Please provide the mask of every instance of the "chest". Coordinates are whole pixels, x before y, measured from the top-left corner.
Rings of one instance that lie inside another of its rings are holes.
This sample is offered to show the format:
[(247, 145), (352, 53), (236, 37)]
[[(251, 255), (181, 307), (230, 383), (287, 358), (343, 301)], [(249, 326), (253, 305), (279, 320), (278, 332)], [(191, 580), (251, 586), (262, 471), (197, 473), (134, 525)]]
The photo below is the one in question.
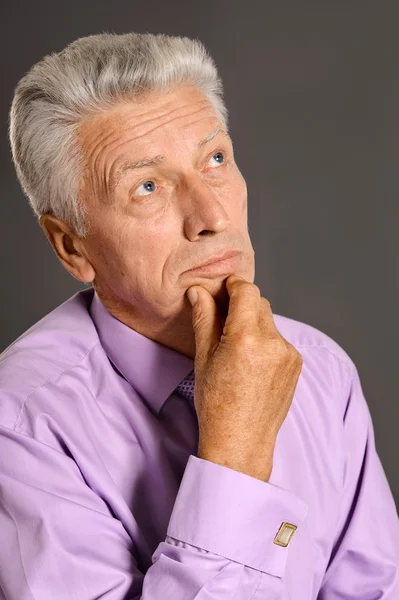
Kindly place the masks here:
[[(135, 546), (143, 570), (147, 569), (152, 565), (151, 557), (160, 542), (164, 541), (174, 503), (189, 456), (198, 452), (198, 421), (188, 401), (178, 396), (171, 396), (157, 418), (143, 406), (135, 412), (118, 411), (106, 417), (102, 431), (91, 431), (91, 463), (96, 462), (94, 486), (97, 492), (104, 498), (113, 514), (120, 520)], [(290, 410), (279, 432), (275, 447), (273, 469), (269, 483), (283, 488), (299, 496), (308, 506), (307, 517), (290, 542), (285, 580), (285, 588), (293, 592), (286, 598), (295, 598), (295, 589), (307, 590), (309, 599), (316, 597), (312, 591), (318, 589), (331, 552), (339, 513), (339, 501), (342, 478), (342, 464), (340, 432), (337, 416), (329, 399), (302, 386), (298, 387)], [(254, 600), (266, 599), (261, 585)]]

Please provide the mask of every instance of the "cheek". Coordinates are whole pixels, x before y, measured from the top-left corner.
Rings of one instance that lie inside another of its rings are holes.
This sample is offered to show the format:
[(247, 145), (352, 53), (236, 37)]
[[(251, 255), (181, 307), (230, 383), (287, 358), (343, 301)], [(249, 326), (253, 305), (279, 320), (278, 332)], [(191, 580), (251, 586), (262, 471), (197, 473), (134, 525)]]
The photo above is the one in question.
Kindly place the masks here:
[(247, 190), (246, 181), (243, 176), (237, 165), (233, 164), (231, 167), (225, 180), (226, 185), (224, 186), (226, 190), (228, 189), (230, 193), (234, 194), (234, 197), (238, 200), (247, 197)]
[(246, 182), (243, 176), (238, 172), (235, 189), (236, 190), (237, 204), (237, 211), (240, 217), (246, 219), (247, 213), (247, 187)]
[(247, 211), (247, 188), (246, 183), (240, 172), (238, 170), (236, 175), (225, 188), (223, 192), (224, 201), (224, 205), (231, 219), (233, 220), (237, 227), (244, 221), (246, 221)]
[(157, 279), (159, 273), (162, 269), (164, 262), (164, 250), (161, 245), (162, 244), (156, 245), (147, 242), (148, 243), (135, 245), (134, 254), (133, 258), (130, 262), (132, 269), (142, 278), (147, 278)]
[(125, 262), (127, 257), (132, 255), (132, 248), (129, 248), (129, 242), (132, 247), (132, 236), (127, 234), (126, 229), (122, 224), (118, 224), (108, 215), (101, 216), (97, 215), (99, 223), (93, 230), (93, 234), (90, 243), (91, 252), (94, 265), (97, 271), (105, 276), (112, 278), (113, 273), (125, 270)]

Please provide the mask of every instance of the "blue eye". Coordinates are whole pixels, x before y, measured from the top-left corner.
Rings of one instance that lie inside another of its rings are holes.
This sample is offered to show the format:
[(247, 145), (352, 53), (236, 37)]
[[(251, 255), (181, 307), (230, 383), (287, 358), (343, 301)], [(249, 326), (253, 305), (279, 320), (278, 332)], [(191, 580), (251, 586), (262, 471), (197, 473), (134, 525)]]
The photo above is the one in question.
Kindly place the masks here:
[(219, 165), (224, 163), (224, 156), (222, 152), (218, 152), (214, 154), (211, 158), (218, 157), (216, 156), (222, 157), (223, 162), (220, 162), (218, 163)]
[[(134, 194), (137, 196), (147, 196), (150, 194), (154, 193), (155, 190), (153, 189), (155, 185), (154, 180), (150, 179), (139, 185), (138, 189), (142, 187), (149, 193), (147, 194)], [(216, 153), (212, 154), (211, 158), (218, 155), (223, 157), (223, 163), (218, 162), (218, 166), (225, 164), (224, 152), (214, 152)]]
[[(145, 186), (146, 191), (151, 193), (151, 192), (155, 191), (152, 189), (148, 189), (155, 186), (154, 182), (150, 179), (141, 184), (144, 188)], [(141, 187), (140, 185), (139, 187)]]

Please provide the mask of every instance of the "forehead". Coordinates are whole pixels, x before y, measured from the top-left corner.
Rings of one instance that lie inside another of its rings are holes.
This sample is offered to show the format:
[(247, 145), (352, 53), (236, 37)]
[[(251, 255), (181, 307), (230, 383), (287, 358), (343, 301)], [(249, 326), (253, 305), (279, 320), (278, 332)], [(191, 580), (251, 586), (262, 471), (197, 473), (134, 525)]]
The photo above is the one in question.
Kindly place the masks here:
[[(124, 174), (130, 171), (137, 171), (144, 168), (161, 165), (167, 161), (168, 157), (166, 155), (158, 154), (154, 156), (144, 156), (137, 160), (132, 160), (123, 156), (116, 160), (111, 170), (108, 184), (110, 193), (114, 191)], [(213, 140), (218, 134), (222, 134), (226, 136), (225, 132), (218, 123), (212, 130), (199, 140), (196, 149), (199, 151), (209, 142)]]
[[(212, 139), (218, 132), (224, 131), (216, 113), (208, 98), (196, 88), (187, 87), (172, 89), (165, 93), (152, 93), (137, 99), (125, 100), (85, 121), (80, 128), (80, 141), (87, 163), (87, 169), (96, 179), (100, 172), (105, 173), (101, 178), (110, 192), (120, 175), (131, 162), (138, 163), (148, 160), (148, 154), (155, 155), (155, 147), (159, 141), (171, 142), (171, 136), (193, 144), (193, 150), (204, 145), (208, 139)], [(113, 180), (110, 187), (108, 183)]]
[(119, 138), (127, 135), (144, 143), (146, 136), (164, 127), (188, 124), (197, 122), (207, 116), (211, 118), (217, 118), (213, 107), (207, 97), (198, 89), (190, 87), (173, 88), (165, 92), (152, 92), (137, 98), (126, 99), (84, 120), (81, 125), (79, 131), (81, 143), (85, 147), (91, 146), (103, 138), (105, 143), (113, 138)]

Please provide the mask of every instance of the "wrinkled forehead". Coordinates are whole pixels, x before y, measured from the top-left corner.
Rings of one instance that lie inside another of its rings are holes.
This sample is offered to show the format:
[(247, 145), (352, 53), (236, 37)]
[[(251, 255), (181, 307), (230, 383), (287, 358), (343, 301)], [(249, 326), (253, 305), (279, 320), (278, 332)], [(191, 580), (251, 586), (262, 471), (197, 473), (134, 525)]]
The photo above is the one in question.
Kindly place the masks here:
[(190, 87), (176, 88), (163, 92), (149, 92), (145, 95), (135, 96), (131, 98), (127, 97), (114, 104), (96, 112), (82, 121), (79, 128), (79, 135), (82, 146), (86, 146), (95, 138), (102, 134), (117, 132), (121, 135), (128, 128), (138, 136), (142, 137), (163, 124), (173, 123), (179, 120), (184, 123), (185, 118), (189, 122), (195, 121), (196, 114), (200, 117), (205, 114), (216, 117), (216, 113), (209, 99), (198, 89)]
[(97, 190), (101, 189), (110, 195), (119, 175), (119, 167), (134, 161), (141, 161), (149, 151), (156, 150), (157, 144), (168, 145), (172, 140), (172, 135), (195, 148), (200, 148), (219, 133), (223, 133), (228, 136), (219, 120), (214, 108), (206, 96), (195, 88), (181, 88), (165, 93), (153, 93), (139, 99), (127, 99), (94, 115), (82, 122), (79, 132), (79, 141), (85, 163), (85, 180), (94, 184)]

